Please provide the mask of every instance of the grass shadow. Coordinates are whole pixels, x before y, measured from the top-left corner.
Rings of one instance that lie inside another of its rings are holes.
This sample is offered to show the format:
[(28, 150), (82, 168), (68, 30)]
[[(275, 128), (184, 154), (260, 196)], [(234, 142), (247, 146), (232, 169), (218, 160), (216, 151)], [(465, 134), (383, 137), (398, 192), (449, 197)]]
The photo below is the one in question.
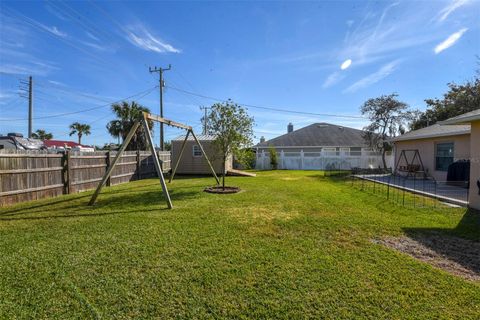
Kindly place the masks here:
[[(77, 217), (100, 216), (114, 214), (134, 212), (147, 212), (168, 209), (165, 198), (160, 188), (157, 190), (153, 190), (141, 192), (110, 192), (99, 196), (95, 205), (91, 206), (88, 205), (88, 198), (90, 198), (91, 194), (86, 195), (72, 199), (65, 199), (56, 201), (42, 205), (12, 210), (0, 215), (0, 221), (23, 220), (32, 220), (57, 218)], [(173, 203), (184, 200), (193, 199), (199, 196), (202, 191), (194, 190), (180, 190), (170, 191), (170, 196)], [(79, 202), (80, 199), (85, 199), (85, 201)], [(35, 210), (35, 209), (43, 208), (43, 210)], [(159, 204), (162, 208), (158, 209)], [(124, 208), (131, 208), (131, 210), (126, 209)]]

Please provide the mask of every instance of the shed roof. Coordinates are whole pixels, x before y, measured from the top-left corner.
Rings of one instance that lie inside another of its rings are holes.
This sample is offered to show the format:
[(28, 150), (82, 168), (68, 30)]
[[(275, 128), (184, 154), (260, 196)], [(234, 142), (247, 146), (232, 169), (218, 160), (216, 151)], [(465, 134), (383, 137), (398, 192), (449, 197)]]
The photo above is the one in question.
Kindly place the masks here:
[(397, 137), (390, 140), (393, 141), (402, 141), (422, 139), (438, 137), (447, 136), (451, 136), (469, 134), (470, 132), (470, 125), (449, 125), (447, 126), (438, 124), (434, 124), (434, 125), (420, 129), (409, 132)]
[[(215, 140), (215, 135), (210, 135), (206, 134), (208, 135), (196, 135), (198, 140), (201, 141), (211, 141)], [(172, 139), (172, 141), (182, 141), (185, 139), (185, 135), (181, 135), (177, 137)], [(193, 141), (194, 139), (192, 135), (190, 134), (188, 138), (188, 141)]]
[(328, 123), (315, 123), (310, 125), (256, 145), (258, 147), (265, 147), (269, 146), (280, 147), (299, 147), (316, 146), (359, 147), (369, 147), (364, 137), (364, 131), (356, 129)]
[(469, 123), (473, 121), (480, 121), (480, 109), (478, 109), (473, 111), (454, 117), (450, 118), (444, 121), (440, 122), (440, 124), (447, 125), (464, 124)]

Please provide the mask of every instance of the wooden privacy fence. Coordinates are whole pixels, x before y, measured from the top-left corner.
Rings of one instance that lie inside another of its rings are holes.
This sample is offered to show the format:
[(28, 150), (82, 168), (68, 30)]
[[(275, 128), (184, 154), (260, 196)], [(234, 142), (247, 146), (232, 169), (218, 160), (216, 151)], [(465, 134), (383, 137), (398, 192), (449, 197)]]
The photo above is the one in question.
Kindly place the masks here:
[[(71, 152), (54, 154), (45, 152), (25, 151), (16, 151), (12, 153), (0, 152), (0, 206), (10, 205), (16, 203), (78, 192), (96, 188), (116, 152), (91, 152), (87, 153)], [(105, 184), (109, 186), (157, 176), (151, 153), (147, 151), (127, 151), (121, 157), (110, 178)], [(159, 158), (162, 163), (162, 170), (166, 172), (170, 171), (170, 152), (158, 152)]]

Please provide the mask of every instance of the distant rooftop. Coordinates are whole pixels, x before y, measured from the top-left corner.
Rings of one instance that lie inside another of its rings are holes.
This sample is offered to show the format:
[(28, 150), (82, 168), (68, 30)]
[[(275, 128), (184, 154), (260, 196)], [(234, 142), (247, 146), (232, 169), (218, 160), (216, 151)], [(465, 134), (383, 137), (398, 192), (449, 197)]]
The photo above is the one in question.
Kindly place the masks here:
[(420, 129), (409, 132), (395, 138), (391, 139), (391, 141), (401, 141), (421, 139), (446, 136), (450, 136), (468, 134), (470, 133), (470, 125), (446, 125), (434, 124), (434, 125)]
[(328, 123), (315, 123), (305, 127), (285, 134), (267, 141), (257, 144), (256, 147), (268, 147), (266, 146), (283, 147), (331, 146), (340, 147), (369, 147), (364, 137), (364, 131), (352, 128)]

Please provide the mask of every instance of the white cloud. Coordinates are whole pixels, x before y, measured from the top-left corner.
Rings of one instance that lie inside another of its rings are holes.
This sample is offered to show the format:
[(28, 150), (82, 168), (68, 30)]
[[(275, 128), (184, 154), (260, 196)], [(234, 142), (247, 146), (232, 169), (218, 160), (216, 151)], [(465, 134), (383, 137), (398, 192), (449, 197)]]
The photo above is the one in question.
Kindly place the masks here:
[(351, 93), (363, 88), (367, 87), (378, 82), (388, 76), (396, 70), (401, 60), (396, 60), (384, 65), (380, 69), (356, 82), (343, 91), (346, 92)]
[(53, 34), (64, 38), (67, 37), (67, 33), (61, 31), (55, 26), (50, 27), (43, 25), (41, 25), (42, 27), (48, 31)]
[(322, 88), (328, 88), (334, 85), (346, 77), (344, 75), (337, 71), (329, 75), (322, 85)]
[(155, 38), (145, 27), (141, 26), (139, 27), (130, 27), (126, 29), (128, 41), (140, 48), (144, 50), (162, 53), (168, 52), (173, 53), (179, 53), (182, 51), (174, 47), (158, 38)]
[(352, 60), (350, 59), (345, 60), (341, 65), (341, 69), (343, 70), (347, 70), (345, 69), (349, 68), (352, 63)]
[(471, 0), (453, 0), (453, 1), (439, 12), (439, 16), (438, 21), (441, 22), (445, 20), (450, 14), (456, 10), (469, 2)]
[(445, 40), (437, 45), (434, 49), (435, 54), (439, 54), (441, 52), (454, 45), (462, 36), (468, 29), (469, 28), (464, 28), (452, 34)]

